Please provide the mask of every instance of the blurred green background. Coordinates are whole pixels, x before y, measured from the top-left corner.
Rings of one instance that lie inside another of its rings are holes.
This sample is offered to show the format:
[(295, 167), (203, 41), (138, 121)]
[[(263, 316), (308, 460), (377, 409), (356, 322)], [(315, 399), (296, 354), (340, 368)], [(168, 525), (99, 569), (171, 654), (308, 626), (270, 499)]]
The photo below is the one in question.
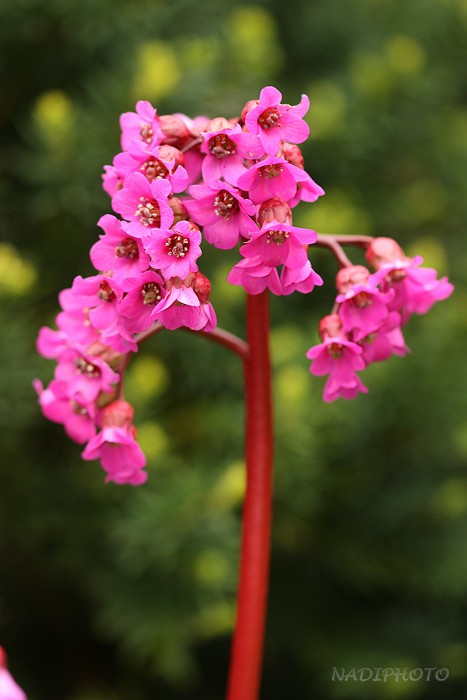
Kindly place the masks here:
[[(317, 341), (316, 322), (333, 304), (335, 261), (323, 250), (313, 254), (314, 267), (325, 277), (326, 285), (312, 294), (272, 299), (277, 437), (272, 572), (262, 700), (452, 698), (467, 694), (467, 348), (465, 223), (467, 216), (467, 0), (256, 0), (251, 4), (221, 0), (47, 0), (7, 0), (0, 5), (0, 300), (0, 642), (8, 649), (12, 671), (32, 700), (220, 700), (223, 696), (233, 618), (243, 480), (242, 448), (243, 430), (242, 377), (239, 359), (197, 337), (167, 332), (149, 341), (129, 370), (128, 395), (136, 406), (140, 438), (149, 458), (149, 483), (140, 489), (105, 484), (99, 465), (80, 461), (80, 448), (41, 416), (30, 381), (36, 376), (49, 380), (54, 364), (36, 357), (34, 343), (39, 326), (54, 323), (58, 291), (78, 274), (93, 274), (87, 252), (98, 236), (97, 219), (111, 208), (101, 185), (102, 168), (119, 149), (118, 114), (133, 109), (136, 99), (150, 99), (160, 112), (233, 116), (268, 83), (277, 86), (291, 105), (309, 93), (311, 138), (303, 148), (308, 172), (327, 190), (326, 198), (297, 210), (296, 223), (326, 232), (396, 236), (410, 254), (420, 253), (458, 286), (455, 296), (409, 324), (405, 337), (413, 353), (370, 368), (363, 377), (371, 392), (353, 402), (321, 403), (322, 381), (309, 375), (305, 351)], [(201, 269), (213, 277), (213, 299), (221, 326), (243, 335), (243, 294), (224, 281), (237, 253), (206, 250)], [(332, 667), (448, 667), (450, 679), (442, 682), (332, 682)]]

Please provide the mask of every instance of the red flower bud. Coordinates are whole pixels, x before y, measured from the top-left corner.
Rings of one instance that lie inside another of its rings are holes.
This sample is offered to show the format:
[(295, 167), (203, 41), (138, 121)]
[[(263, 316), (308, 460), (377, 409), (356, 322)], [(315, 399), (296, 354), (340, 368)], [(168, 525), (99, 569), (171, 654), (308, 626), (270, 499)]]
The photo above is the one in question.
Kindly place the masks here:
[(275, 220), (282, 224), (292, 225), (292, 211), (288, 204), (284, 201), (278, 198), (272, 198), (262, 203), (259, 208), (257, 215), (257, 220), (260, 226), (264, 224), (268, 224)]
[(331, 314), (322, 318), (319, 324), (319, 333), (322, 340), (324, 341), (329, 338), (336, 337), (342, 334), (343, 325), (340, 316), (337, 314)]
[(352, 265), (341, 269), (337, 274), (336, 279), (336, 286), (338, 291), (344, 294), (355, 285), (359, 284), (363, 284), (368, 280), (370, 273), (368, 269), (361, 265)]
[(164, 145), (169, 145), (174, 146), (177, 148), (182, 148), (187, 141), (191, 139), (192, 135), (186, 125), (180, 117), (173, 115), (161, 115), (159, 118), (160, 122), (160, 126), (164, 134)]
[(132, 425), (134, 416), (134, 409), (128, 402), (120, 400), (116, 400), (104, 408), (102, 412), (101, 423), (103, 428), (108, 427), (120, 427), (124, 426), (129, 428)]
[(366, 258), (370, 265), (376, 269), (379, 269), (384, 263), (393, 262), (397, 260), (405, 260), (406, 258), (403, 251), (396, 241), (393, 239), (385, 237), (377, 237), (369, 244), (366, 254)]

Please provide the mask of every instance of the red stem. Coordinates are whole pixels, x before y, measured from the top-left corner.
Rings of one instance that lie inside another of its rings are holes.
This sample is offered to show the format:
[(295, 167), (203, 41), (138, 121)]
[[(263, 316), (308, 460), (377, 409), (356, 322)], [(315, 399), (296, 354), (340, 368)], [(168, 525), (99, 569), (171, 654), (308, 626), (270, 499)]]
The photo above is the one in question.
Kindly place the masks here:
[(247, 485), (243, 513), (243, 523), (238, 594), (237, 599), (237, 618), (232, 650), (227, 696), (227, 700), (257, 700), (259, 691), (263, 652), (265, 623), (268, 589), (271, 519), (273, 438), (270, 359), (269, 354), (269, 306), (268, 291), (258, 295), (247, 295), (247, 326), (249, 354), (244, 363), (246, 404), (246, 455)]

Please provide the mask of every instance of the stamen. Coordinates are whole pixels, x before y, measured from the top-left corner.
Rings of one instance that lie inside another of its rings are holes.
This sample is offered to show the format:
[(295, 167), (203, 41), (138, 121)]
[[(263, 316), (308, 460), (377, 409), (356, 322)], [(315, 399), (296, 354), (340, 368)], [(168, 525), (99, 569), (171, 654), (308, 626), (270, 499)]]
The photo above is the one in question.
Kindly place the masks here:
[(272, 242), (277, 244), (282, 245), (289, 236), (289, 232), (276, 230), (272, 230), (267, 233), (267, 244), (270, 244)]
[(137, 243), (134, 238), (127, 238), (123, 239), (115, 249), (115, 253), (116, 257), (121, 258), (126, 258), (132, 260), (139, 257), (139, 251)]
[(227, 135), (223, 134), (218, 134), (210, 138), (208, 142), (208, 148), (212, 155), (220, 159), (225, 158), (236, 153), (236, 148), (235, 144)]
[(214, 202), (214, 206), (216, 215), (228, 220), (230, 219), (231, 215), (236, 213), (239, 209), (239, 205), (238, 201), (232, 194), (225, 190), (221, 190), (215, 198)]
[(280, 113), (277, 107), (270, 107), (265, 110), (261, 114), (258, 119), (258, 123), (262, 128), (266, 130), (275, 126), (280, 118)]
[(84, 374), (91, 378), (95, 378), (100, 376), (101, 372), (100, 368), (89, 362), (85, 358), (81, 357), (77, 357), (74, 361), (78, 374)]
[(153, 130), (150, 124), (147, 123), (143, 123), (140, 130), (140, 135), (143, 141), (149, 144), (152, 142), (154, 134)]
[(160, 210), (159, 206), (156, 202), (147, 200), (145, 197), (140, 197), (140, 201), (135, 212), (135, 217), (139, 218), (141, 224), (147, 227), (150, 226), (158, 226), (160, 223)]
[(177, 234), (173, 234), (166, 241), (165, 245), (168, 249), (167, 253), (170, 256), (174, 256), (178, 258), (184, 258), (188, 251), (189, 251), (190, 243), (189, 239)]
[(169, 171), (162, 162), (155, 158), (150, 158), (141, 166), (140, 170), (146, 175), (147, 179), (151, 182), (157, 179), (164, 179), (168, 177)]
[(146, 305), (154, 305), (158, 303), (162, 298), (161, 290), (160, 285), (154, 282), (147, 282), (141, 289), (141, 294), (143, 298), (143, 303)]
[(343, 345), (337, 342), (335, 342), (330, 344), (327, 347), (327, 351), (330, 356), (335, 359), (337, 359), (341, 357), (343, 352)]
[(101, 300), (108, 302), (112, 302), (116, 299), (116, 295), (106, 280), (100, 283), (99, 288), (97, 292), (97, 297)]

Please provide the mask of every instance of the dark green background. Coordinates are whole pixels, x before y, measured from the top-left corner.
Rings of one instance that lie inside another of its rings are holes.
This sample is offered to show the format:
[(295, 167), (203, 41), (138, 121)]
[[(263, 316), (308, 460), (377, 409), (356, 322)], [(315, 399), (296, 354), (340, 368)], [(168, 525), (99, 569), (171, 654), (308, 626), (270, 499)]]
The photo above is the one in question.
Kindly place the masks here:
[[(463, 0), (274, 0), (252, 4), (183, 0), (7, 0), (0, 5), (0, 328), (0, 642), (8, 649), (12, 671), (32, 700), (220, 700), (223, 696), (234, 607), (242, 484), (242, 377), (238, 359), (200, 338), (167, 332), (150, 341), (129, 369), (128, 396), (135, 403), (141, 441), (149, 457), (149, 484), (139, 489), (104, 484), (100, 466), (80, 460), (80, 448), (40, 415), (30, 381), (36, 376), (49, 380), (54, 364), (38, 358), (33, 347), (38, 328), (55, 320), (58, 291), (79, 274), (93, 274), (87, 252), (98, 236), (97, 219), (111, 208), (101, 185), (102, 166), (119, 150), (118, 114), (133, 109), (136, 99), (150, 99), (160, 112), (233, 116), (268, 83), (277, 86), (291, 105), (309, 93), (311, 138), (303, 147), (308, 171), (328, 192), (318, 203), (298, 208), (295, 222), (325, 232), (396, 236), (410, 254), (418, 253), (457, 284), (456, 295), (406, 327), (411, 355), (371, 367), (363, 376), (371, 393), (352, 402), (321, 403), (323, 380), (310, 376), (305, 351), (317, 341), (316, 323), (333, 305), (335, 262), (325, 251), (313, 253), (313, 264), (327, 281), (312, 294), (272, 299), (277, 438), (272, 573), (262, 700), (337, 700), (341, 698), (452, 698), (467, 693), (467, 410), (465, 224), (467, 217), (467, 3)], [(208, 250), (200, 262), (213, 281), (213, 299), (221, 326), (243, 335), (243, 295), (224, 280), (238, 253)], [(332, 667), (449, 667), (447, 682), (368, 683), (332, 682)]]

